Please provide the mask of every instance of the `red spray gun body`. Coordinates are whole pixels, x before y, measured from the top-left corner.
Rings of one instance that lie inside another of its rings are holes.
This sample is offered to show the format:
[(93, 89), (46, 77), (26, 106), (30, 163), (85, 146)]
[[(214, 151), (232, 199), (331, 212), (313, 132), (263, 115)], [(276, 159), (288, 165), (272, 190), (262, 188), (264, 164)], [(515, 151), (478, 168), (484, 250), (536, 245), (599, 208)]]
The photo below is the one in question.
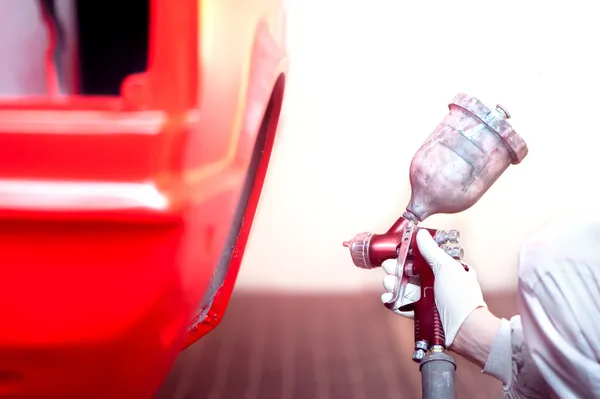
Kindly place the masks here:
[[(343, 244), (351, 249), (356, 266), (363, 268), (371, 268), (380, 266), (387, 259), (397, 259), (396, 274), (398, 278), (398, 285), (394, 290), (393, 297), (385, 306), (391, 309), (398, 309), (404, 311), (414, 311), (414, 327), (415, 349), (412, 359), (417, 362), (424, 358), (429, 349), (444, 347), (445, 335), (435, 303), (434, 292), (434, 276), (432, 270), (420, 253), (415, 241), (417, 231), (421, 229), (411, 220), (403, 216), (384, 234), (361, 233), (352, 240)], [(443, 231), (445, 230), (424, 229), (429, 232), (448, 254), (457, 260), (461, 260), (463, 253), (462, 248), (447, 244), (458, 244), (461, 234), (456, 230)], [(405, 300), (404, 291), (409, 282), (415, 283), (420, 286), (421, 292), (420, 299), (410, 304)], [(359, 253), (359, 257), (354, 256)]]
[[(418, 223), (431, 215), (441, 213), (458, 213), (473, 206), (510, 165), (520, 163), (528, 152), (526, 144), (506, 120), (511, 117), (501, 105), (493, 109), (487, 107), (478, 100), (465, 94), (458, 94), (449, 105), (450, 111), (413, 157), (410, 168), (411, 197), (404, 213), (385, 234), (361, 233), (343, 245), (349, 248), (354, 263), (357, 267), (368, 269), (380, 266), (387, 259), (397, 259), (396, 276), (398, 280), (391, 300), (385, 304), (389, 309), (414, 310), (415, 334), (415, 349), (413, 360), (420, 362), (423, 373), (423, 361), (428, 352), (444, 352), (444, 333), (434, 301), (434, 275), (419, 251), (415, 241)], [(457, 230), (441, 231), (426, 229), (449, 255), (460, 261), (463, 255), (462, 248), (453, 245), (458, 243), (460, 237)], [(404, 297), (405, 287), (412, 279), (417, 281), (421, 288), (420, 300), (408, 304)], [(424, 381), (423, 397), (453, 397), (454, 393), (426, 393)]]

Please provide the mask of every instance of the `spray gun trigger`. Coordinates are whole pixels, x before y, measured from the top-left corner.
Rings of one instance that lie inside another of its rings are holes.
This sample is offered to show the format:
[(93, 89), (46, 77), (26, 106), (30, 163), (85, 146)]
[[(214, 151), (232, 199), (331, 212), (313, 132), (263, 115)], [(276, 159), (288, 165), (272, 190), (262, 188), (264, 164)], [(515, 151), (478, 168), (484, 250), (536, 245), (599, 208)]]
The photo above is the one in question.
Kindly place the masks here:
[[(391, 295), (389, 303), (395, 303), (397, 304), (394, 310), (399, 310), (418, 301), (421, 297), (420, 280), (420, 275), (412, 275), (408, 272), (410, 264), (410, 261), (405, 264), (403, 269), (399, 269), (402, 265), (398, 265), (398, 260), (396, 260), (397, 266), (399, 270), (403, 270), (402, 275), (400, 278), (394, 274), (394, 279), (386, 280), (389, 276), (384, 279), (384, 286)], [(390, 288), (388, 281), (390, 282), (393, 281), (393, 284)], [(393, 301), (397, 294), (398, 301)]]
[(405, 270), (405, 267), (409, 253), (410, 245), (415, 229), (414, 223), (410, 222), (405, 225), (405, 226), (402, 232), (402, 239), (399, 247), (395, 273), (397, 280), (390, 301), (385, 303), (385, 305), (388, 309), (395, 310), (399, 309), (401, 306), (405, 306), (406, 292), (407, 284), (408, 286), (409, 277)]

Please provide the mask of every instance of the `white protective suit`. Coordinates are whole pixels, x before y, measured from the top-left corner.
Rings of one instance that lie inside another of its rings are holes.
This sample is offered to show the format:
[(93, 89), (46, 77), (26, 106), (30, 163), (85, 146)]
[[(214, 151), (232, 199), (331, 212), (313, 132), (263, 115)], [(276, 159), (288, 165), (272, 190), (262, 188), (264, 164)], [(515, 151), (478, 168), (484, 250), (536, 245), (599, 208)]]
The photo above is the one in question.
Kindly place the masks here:
[(521, 252), (519, 264), (518, 303), (520, 316), (515, 316), (509, 321), (503, 319), (483, 371), (502, 380), (506, 398), (548, 398), (547, 384), (558, 398), (600, 398), (600, 217), (593, 220), (579, 220), (548, 229), (524, 245)]

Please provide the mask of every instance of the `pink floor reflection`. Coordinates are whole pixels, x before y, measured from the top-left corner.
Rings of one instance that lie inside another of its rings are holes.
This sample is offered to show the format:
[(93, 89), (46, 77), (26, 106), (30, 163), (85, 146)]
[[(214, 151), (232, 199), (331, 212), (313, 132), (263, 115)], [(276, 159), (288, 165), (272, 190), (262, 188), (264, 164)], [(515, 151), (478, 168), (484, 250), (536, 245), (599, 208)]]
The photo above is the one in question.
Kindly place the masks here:
[[(262, 399), (293, 399), (384, 398), (396, 399), (420, 397), (420, 380), (418, 368), (410, 359), (412, 347), (412, 336), (409, 324), (385, 309), (378, 302), (378, 293), (321, 295), (284, 295), (239, 292), (233, 298), (229, 309), (220, 327), (200, 342), (184, 352), (159, 393), (157, 398)], [(481, 373), (479, 369), (458, 358), (457, 398), (502, 398), (500, 383)], [(500, 316), (509, 317), (516, 312), (515, 294), (485, 296), (490, 309)]]

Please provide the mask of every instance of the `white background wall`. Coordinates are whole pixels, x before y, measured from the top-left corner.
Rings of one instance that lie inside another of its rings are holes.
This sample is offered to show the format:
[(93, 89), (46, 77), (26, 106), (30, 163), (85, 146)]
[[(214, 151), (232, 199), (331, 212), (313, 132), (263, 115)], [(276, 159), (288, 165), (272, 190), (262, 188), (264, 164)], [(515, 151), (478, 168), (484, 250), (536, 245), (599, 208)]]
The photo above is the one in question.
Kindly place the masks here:
[(475, 207), (459, 215), (431, 217), (427, 226), (460, 228), (467, 258), (478, 270), (483, 287), (490, 290), (515, 287), (518, 246), (533, 231), (554, 218), (567, 217), (574, 212), (593, 210), (600, 199), (597, 186), (600, 96), (600, 29), (594, 2), (582, 0), (563, 1), (507, 0), (500, 2), (468, 0), (442, 1), (405, 1), (289, 0), (289, 53), (292, 63), (285, 108), (285, 124), (279, 135), (264, 194), (237, 287), (294, 290), (345, 289), (379, 289), (382, 272), (356, 270), (341, 242), (364, 230), (384, 231), (401, 214), (408, 199), (408, 167), (413, 154), (447, 112), (447, 104), (457, 92), (466, 91), (492, 106), (501, 102), (512, 114), (512, 124), (529, 144), (530, 154), (521, 165), (511, 167)]
[[(596, 114), (600, 108), (600, 26), (593, 1), (577, 0), (567, 2), (532, 0), (478, 1), (318, 0), (289, 0), (289, 53), (292, 62), (283, 121), (263, 197), (239, 281), (239, 287), (282, 290), (371, 289), (380, 287), (381, 272), (357, 270), (340, 242), (363, 230), (384, 231), (401, 214), (408, 199), (408, 167), (413, 153), (446, 113), (446, 105), (458, 91), (466, 91), (493, 107), (499, 101), (511, 111), (513, 127), (529, 142), (530, 154), (521, 166), (512, 167), (474, 208), (459, 215), (432, 217), (426, 224), (436, 227), (455, 227), (461, 229), (467, 259), (477, 267), (483, 287), (489, 289), (509, 288), (515, 284), (517, 248), (527, 235), (551, 219), (594, 208), (599, 198), (596, 192), (599, 132)], [(46, 45), (33, 0), (0, 0), (0, 94), (14, 94), (16, 89), (33, 95), (45, 92), (41, 60)], [(61, 9), (68, 14), (68, 2), (60, 1)], [(18, 28), (25, 33), (17, 38), (12, 33)]]

